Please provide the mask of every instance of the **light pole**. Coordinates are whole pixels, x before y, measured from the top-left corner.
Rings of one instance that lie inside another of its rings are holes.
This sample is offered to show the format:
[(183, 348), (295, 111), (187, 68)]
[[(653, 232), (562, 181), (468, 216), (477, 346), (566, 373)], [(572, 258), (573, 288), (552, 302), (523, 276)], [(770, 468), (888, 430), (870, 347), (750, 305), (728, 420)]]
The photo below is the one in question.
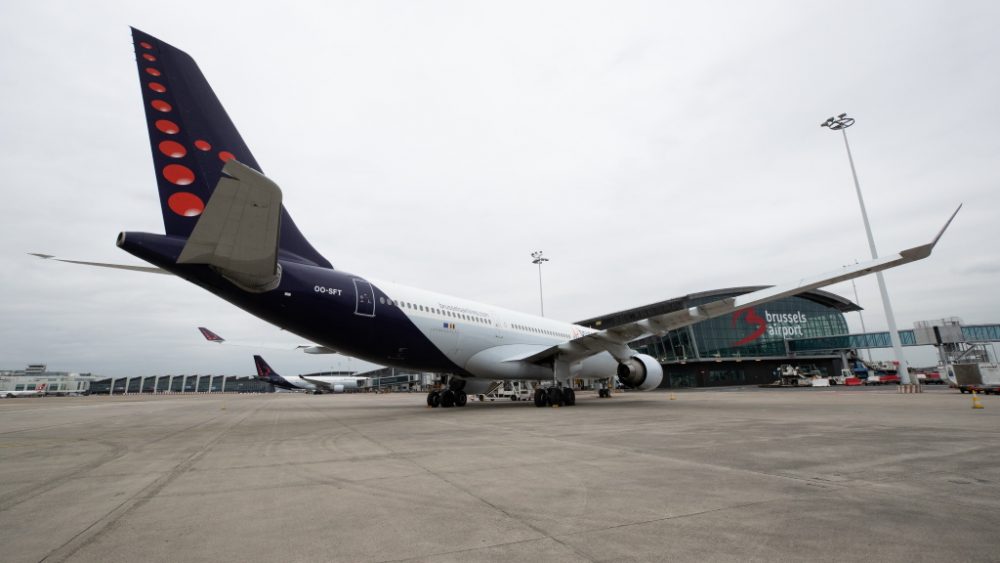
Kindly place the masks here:
[[(846, 129), (856, 122), (853, 118), (847, 117), (846, 112), (835, 117), (831, 117), (822, 123), (820, 127), (826, 127), (834, 131), (838, 130), (842, 132), (847, 152), (858, 199), (871, 253), (873, 259), (878, 259), (877, 252), (861, 191), (846, 133)], [(890, 338), (898, 365), (898, 374), (903, 384), (907, 384), (911, 382), (902, 349), (902, 345), (898, 333), (888, 293), (882, 272), (878, 271), (876, 274), (889, 330)]]
[[(851, 280), (853, 290), (855, 297), (855, 304), (859, 304), (859, 310), (858, 310), (862, 331), (865, 335), (867, 333), (861, 309), (859, 303), (859, 299), (855, 281), (854, 277)], [(872, 362), (870, 348), (865, 347), (865, 351), (869, 362)], [(857, 259), (854, 263), (857, 264)]]
[(544, 317), (544, 306), (542, 284), (542, 280), (541, 267), (543, 262), (549, 261), (549, 259), (542, 257), (543, 251), (536, 251), (531, 253), (533, 259), (532, 263), (538, 265), (539, 281), (540, 304), (541, 316)]

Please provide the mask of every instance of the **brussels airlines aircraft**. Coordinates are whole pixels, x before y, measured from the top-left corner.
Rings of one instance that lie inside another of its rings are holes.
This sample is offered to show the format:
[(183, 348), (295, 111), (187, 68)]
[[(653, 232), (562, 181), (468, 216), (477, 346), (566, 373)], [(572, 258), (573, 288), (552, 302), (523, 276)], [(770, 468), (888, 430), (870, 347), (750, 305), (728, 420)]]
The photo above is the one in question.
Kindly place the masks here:
[(628, 387), (649, 391), (661, 385), (663, 367), (653, 358), (630, 349), (628, 343), (770, 301), (929, 257), (944, 229), (930, 243), (854, 266), (739, 296), (599, 330), (374, 279), (336, 269), (310, 245), (282, 205), (282, 191), (263, 172), (191, 56), (160, 40), (133, 28), (138, 73), (166, 234), (123, 232), (117, 238), (118, 247), (156, 266), (147, 270), (173, 274), (194, 283), (254, 315), (313, 342), (326, 351), (334, 351), (382, 365), (451, 374), (448, 389), (428, 395), (430, 406), (464, 406), (468, 392), (481, 392), (492, 379), (553, 381), (552, 387), (536, 391), (535, 405), (574, 404), (573, 391), (563, 387), (573, 378), (608, 378), (615, 375)]
[(326, 376), (322, 375), (310, 376), (299, 376), (295, 378), (285, 378), (273, 370), (260, 355), (255, 355), (254, 359), (257, 371), (257, 377), (277, 387), (289, 390), (304, 390), (314, 394), (331, 393), (343, 393), (346, 389), (356, 390), (361, 388), (365, 381), (365, 377), (339, 376)]

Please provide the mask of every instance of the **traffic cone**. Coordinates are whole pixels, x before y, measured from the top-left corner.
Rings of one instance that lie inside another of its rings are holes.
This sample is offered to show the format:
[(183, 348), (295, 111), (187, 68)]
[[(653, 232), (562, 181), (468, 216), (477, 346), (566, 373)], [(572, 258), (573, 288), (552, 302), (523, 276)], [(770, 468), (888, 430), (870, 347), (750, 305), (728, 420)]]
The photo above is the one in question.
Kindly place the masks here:
[(977, 395), (975, 391), (972, 391), (972, 408), (975, 409), (982, 409), (984, 408)]
[(669, 399), (670, 400), (676, 400), (676, 397), (674, 393), (671, 393)]

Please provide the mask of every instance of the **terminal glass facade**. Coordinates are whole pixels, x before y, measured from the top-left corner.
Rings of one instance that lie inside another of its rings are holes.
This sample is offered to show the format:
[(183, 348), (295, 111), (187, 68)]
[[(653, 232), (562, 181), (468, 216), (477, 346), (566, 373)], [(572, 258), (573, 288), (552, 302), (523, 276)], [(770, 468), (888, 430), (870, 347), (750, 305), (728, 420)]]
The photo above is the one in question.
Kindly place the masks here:
[[(774, 357), (787, 356), (786, 340), (843, 335), (848, 334), (848, 325), (841, 310), (806, 298), (794, 296), (761, 306), (742, 310), (730, 315), (708, 320), (670, 333), (661, 338), (650, 338), (638, 344), (637, 348), (665, 363), (700, 359)], [(685, 306), (695, 306), (720, 299), (719, 294), (690, 300)], [(720, 375), (715, 378), (733, 379)]]

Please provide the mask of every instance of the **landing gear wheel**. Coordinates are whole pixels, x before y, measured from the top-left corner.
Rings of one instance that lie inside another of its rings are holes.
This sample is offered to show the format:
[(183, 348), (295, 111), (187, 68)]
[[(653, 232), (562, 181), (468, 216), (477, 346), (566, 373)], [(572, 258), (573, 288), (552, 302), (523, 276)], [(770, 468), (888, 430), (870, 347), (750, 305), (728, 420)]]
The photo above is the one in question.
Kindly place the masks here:
[(437, 391), (433, 391), (428, 394), (427, 399), (427, 405), (433, 408), (437, 408), (437, 407), (441, 406), (441, 399), (440, 395)]
[(548, 397), (544, 389), (536, 389), (534, 397), (534, 403), (536, 407), (544, 407), (548, 405)]
[(575, 391), (571, 388), (564, 388), (563, 391), (563, 399), (565, 406), (571, 406), (575, 405)]
[(445, 408), (449, 408), (455, 406), (455, 392), (450, 389), (446, 389), (440, 393), (441, 403), (441, 407)]
[(563, 394), (561, 389), (557, 387), (549, 387), (548, 390), (548, 401), (550, 405), (555, 406), (562, 406), (564, 403), (563, 398)]
[(468, 400), (467, 394), (463, 391), (459, 391), (455, 393), (455, 397), (454, 402), (456, 407), (464, 407), (467, 403), (467, 398)]

